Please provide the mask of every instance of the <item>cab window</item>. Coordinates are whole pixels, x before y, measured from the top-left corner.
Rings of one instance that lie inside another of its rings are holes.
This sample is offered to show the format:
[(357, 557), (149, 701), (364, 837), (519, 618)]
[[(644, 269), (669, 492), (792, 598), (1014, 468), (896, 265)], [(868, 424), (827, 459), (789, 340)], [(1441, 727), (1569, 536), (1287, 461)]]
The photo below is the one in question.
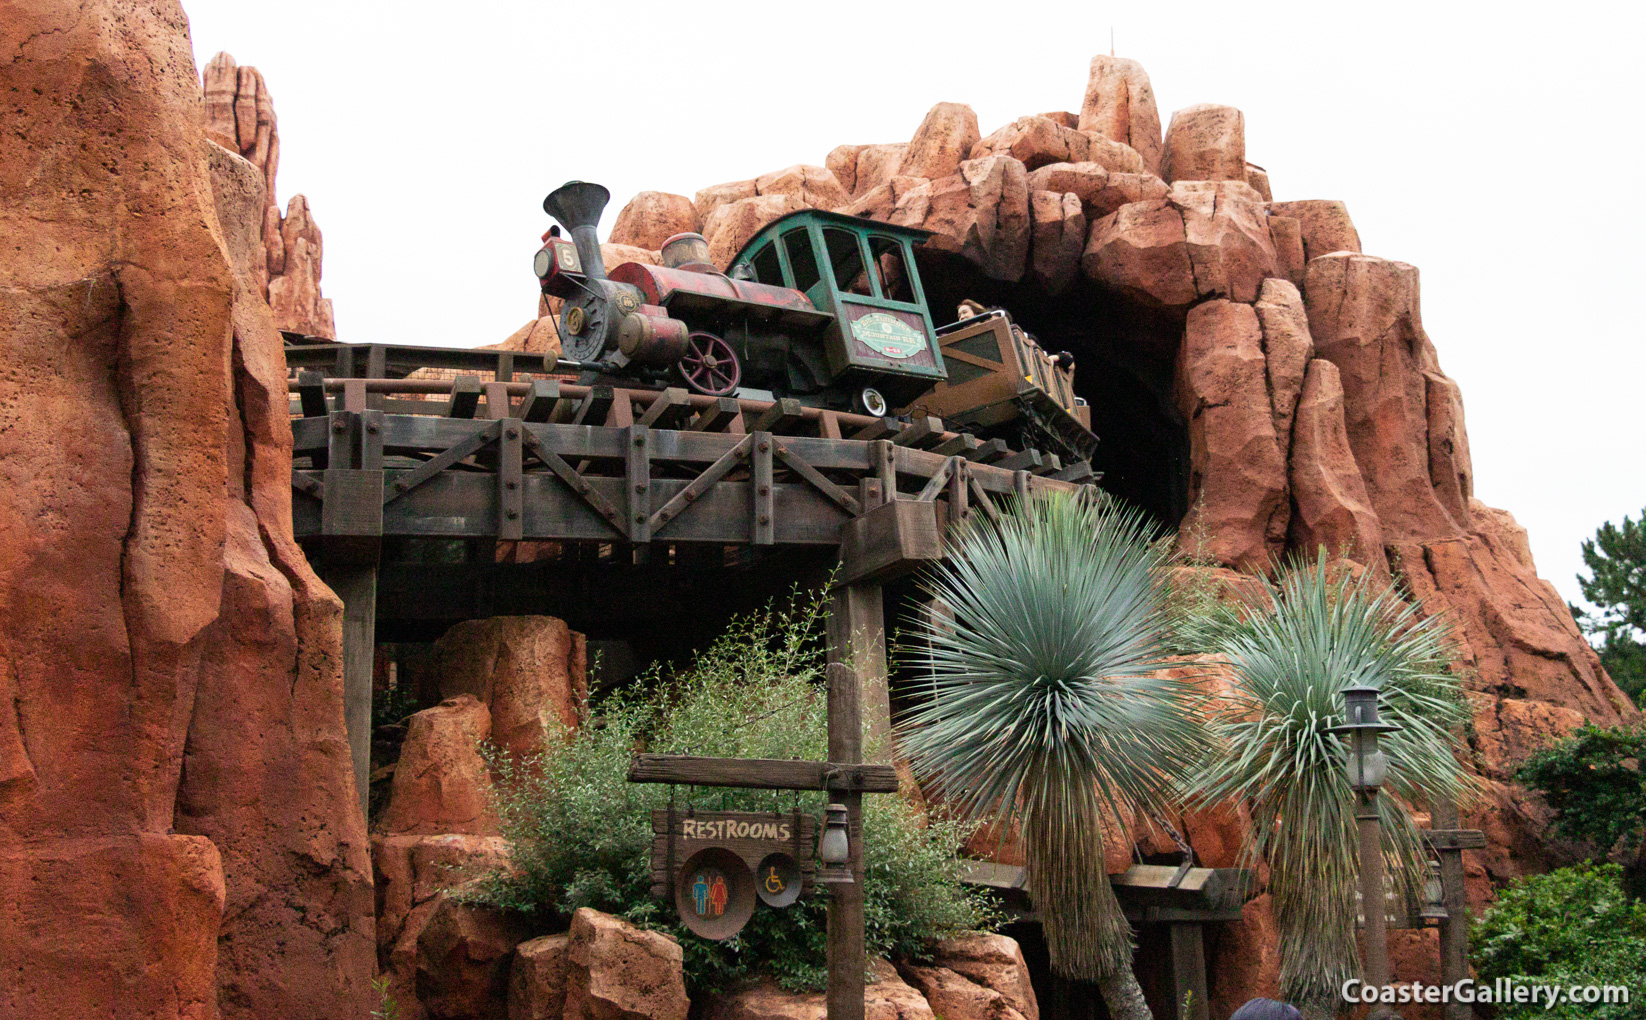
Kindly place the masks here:
[(874, 296), (871, 281), (864, 264), (858, 235), (854, 232), (839, 228), (824, 228), (823, 233), (826, 248), (836, 284), (840, 291), (863, 296)]
[(879, 274), (882, 294), (885, 299), (906, 303), (914, 303), (913, 291), (905, 263), (905, 250), (900, 240), (880, 235), (872, 235), (868, 240), (875, 268)]
[(794, 289), (804, 292), (808, 291), (820, 281), (820, 274), (807, 229), (803, 227), (784, 234), (782, 238), (794, 279)]
[(776, 245), (767, 244), (754, 254), (750, 262), (755, 278), (759, 283), (776, 286), (784, 286)]

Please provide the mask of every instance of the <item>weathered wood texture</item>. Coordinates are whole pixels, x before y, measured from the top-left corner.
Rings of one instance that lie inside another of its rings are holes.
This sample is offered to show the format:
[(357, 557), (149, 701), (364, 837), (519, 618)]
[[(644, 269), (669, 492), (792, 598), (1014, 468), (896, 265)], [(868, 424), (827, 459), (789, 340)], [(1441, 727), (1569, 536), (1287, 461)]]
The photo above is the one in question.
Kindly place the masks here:
[[(798, 812), (742, 812), (654, 809), (651, 815), (653, 838), (651, 861), (652, 895), (667, 898), (672, 897), (673, 871), (696, 852), (711, 846), (723, 847), (738, 855), (758, 877), (758, 866), (765, 857), (774, 852), (788, 853), (799, 864), (803, 894), (810, 889), (816, 866), (815, 849), (817, 818)], [(745, 828), (731, 830), (731, 835), (720, 833), (708, 838), (692, 834), (693, 828), (708, 822), (740, 823)], [(669, 835), (671, 813), (674, 820), (674, 841), (671, 849)]]
[(631, 763), (627, 779), (631, 782), (756, 789), (823, 790), (890, 793), (898, 790), (895, 770), (885, 765), (866, 765), (856, 762), (810, 762), (794, 760), (717, 758), (677, 755), (639, 754)]
[[(866, 1004), (865, 997), (866, 951), (864, 917), (861, 793), (840, 793), (840, 802), (846, 807), (848, 820), (849, 860), (853, 881), (848, 884), (831, 884), (827, 920), (827, 962), (829, 974), (826, 996), (827, 1020), (864, 1020)], [(860, 680), (851, 669), (838, 662), (827, 666), (828, 700), (828, 749), (831, 760), (848, 764), (862, 761), (863, 735)], [(890, 792), (896, 791), (896, 778), (893, 772)]]

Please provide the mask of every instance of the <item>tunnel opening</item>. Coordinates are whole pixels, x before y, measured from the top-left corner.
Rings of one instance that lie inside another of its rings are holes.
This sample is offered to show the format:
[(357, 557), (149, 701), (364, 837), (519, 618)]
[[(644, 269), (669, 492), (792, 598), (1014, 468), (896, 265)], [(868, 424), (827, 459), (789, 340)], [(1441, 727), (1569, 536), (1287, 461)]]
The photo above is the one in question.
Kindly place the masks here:
[(1081, 277), (1055, 297), (1031, 279), (1011, 284), (986, 277), (978, 267), (957, 254), (921, 248), (916, 260), (935, 325), (954, 320), (959, 303), (967, 299), (1005, 310), (1049, 352), (1068, 351), (1076, 357), (1075, 391), (1091, 405), (1092, 427), (1100, 442), (1091, 466), (1102, 475), (1101, 486), (1111, 494), (1144, 510), (1162, 529), (1175, 529), (1187, 512), (1190, 486), (1188, 426), (1175, 406), (1172, 390), (1175, 361), (1183, 330), (1182, 314), (1150, 309)]

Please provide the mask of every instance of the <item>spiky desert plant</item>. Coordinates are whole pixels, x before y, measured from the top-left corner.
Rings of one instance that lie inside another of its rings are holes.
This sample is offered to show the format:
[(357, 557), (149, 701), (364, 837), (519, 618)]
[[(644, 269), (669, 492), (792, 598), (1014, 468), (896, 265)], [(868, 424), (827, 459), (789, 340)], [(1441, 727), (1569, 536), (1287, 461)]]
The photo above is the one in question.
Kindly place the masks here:
[(1221, 627), (1216, 649), (1229, 666), (1233, 689), (1211, 727), (1219, 753), (1209, 756), (1196, 785), (1203, 801), (1246, 804), (1254, 827), (1246, 863), (1266, 862), (1279, 936), (1281, 995), (1317, 1018), (1336, 1014), (1342, 982), (1361, 975), (1356, 944), (1358, 862), (1354, 795), (1344, 769), (1345, 740), (1327, 731), (1345, 720), (1344, 687), (1362, 685), (1380, 689), (1383, 719), (1402, 727), (1380, 739), (1390, 763), (1379, 804), (1387, 871), (1397, 898), (1421, 891), (1427, 860), (1411, 815), (1411, 805), (1466, 795), (1468, 786), (1457, 756), (1461, 724), (1468, 718), (1460, 683), (1445, 667), (1451, 653), (1448, 623), (1440, 616), (1426, 616), (1389, 583), (1332, 571), (1323, 557), (1284, 566), (1254, 611)]
[(980, 515), (959, 531), (943, 565), (922, 578), (926, 593), (952, 610), (952, 620), (926, 625), (912, 663), (925, 669), (918, 703), (900, 722), (898, 739), (912, 767), (949, 808), (975, 819), (1018, 825), (1024, 837), (1028, 889), (1042, 917), (1054, 973), (1097, 983), (1116, 1020), (1151, 1016), (1131, 968), (1132, 934), (1104, 871), (1104, 823), (1160, 806), (1171, 780), (1194, 762), (1204, 745), (1191, 684), (1159, 675), (1163, 553), (1140, 514), (1084, 497), (1055, 496), (1032, 499), (995, 523)]

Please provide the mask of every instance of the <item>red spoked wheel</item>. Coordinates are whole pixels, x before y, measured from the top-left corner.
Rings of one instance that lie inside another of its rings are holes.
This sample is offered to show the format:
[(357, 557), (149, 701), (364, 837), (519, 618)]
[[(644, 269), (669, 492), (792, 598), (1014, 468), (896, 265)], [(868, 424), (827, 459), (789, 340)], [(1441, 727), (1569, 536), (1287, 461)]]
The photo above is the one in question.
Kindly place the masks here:
[(688, 335), (686, 350), (677, 365), (677, 370), (688, 387), (698, 393), (711, 396), (728, 396), (738, 388), (741, 375), (740, 364), (734, 351), (725, 340), (713, 334), (699, 331)]

